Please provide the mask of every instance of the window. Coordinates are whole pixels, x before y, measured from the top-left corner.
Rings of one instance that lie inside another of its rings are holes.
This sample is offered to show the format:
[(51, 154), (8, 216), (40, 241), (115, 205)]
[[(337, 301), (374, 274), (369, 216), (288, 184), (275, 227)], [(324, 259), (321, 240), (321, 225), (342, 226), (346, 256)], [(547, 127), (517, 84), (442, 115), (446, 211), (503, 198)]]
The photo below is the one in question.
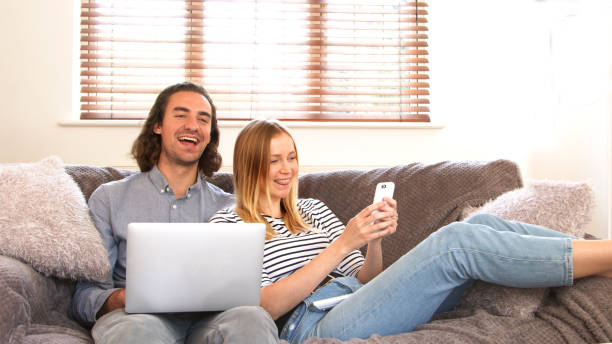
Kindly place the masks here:
[(287, 120), (328, 121), (429, 121), (429, 99), (426, 3), (422, 1), (374, 0), (215, 0), (211, 1), (147, 0), (81, 0), (81, 119), (144, 119), (156, 96), (165, 86), (188, 79), (203, 85), (211, 95), (218, 108), (218, 119), (245, 120), (258, 117), (271, 117)]

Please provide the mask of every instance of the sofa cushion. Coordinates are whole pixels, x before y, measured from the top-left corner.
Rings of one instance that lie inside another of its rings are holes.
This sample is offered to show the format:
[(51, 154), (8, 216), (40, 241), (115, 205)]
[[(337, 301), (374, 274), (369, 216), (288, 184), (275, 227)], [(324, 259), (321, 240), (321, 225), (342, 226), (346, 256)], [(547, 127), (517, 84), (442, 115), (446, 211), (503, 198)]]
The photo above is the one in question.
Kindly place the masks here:
[[(488, 162), (466, 161), (449, 161), (431, 164), (416, 163), (366, 170), (343, 170), (304, 174), (299, 177), (299, 197), (321, 199), (345, 224), (354, 216), (373, 201), (374, 189), (377, 183), (383, 181), (392, 181), (396, 183), (395, 198), (401, 205), (398, 230), (393, 236), (383, 239), (384, 267), (388, 266), (434, 231), (451, 222), (459, 220), (465, 207), (479, 206), (507, 191), (521, 187), (522, 183), (518, 167), (514, 162), (506, 160), (497, 160)], [(68, 165), (65, 170), (78, 182), (87, 200), (93, 190), (103, 183), (122, 178), (137, 172), (109, 167), (97, 167), (85, 165)], [(232, 173), (217, 172), (208, 180), (228, 192), (233, 192)]]
[(552, 229), (581, 238), (585, 236), (585, 227), (590, 221), (591, 210), (594, 205), (593, 194), (589, 185), (584, 182), (554, 181), (544, 180), (535, 180), (527, 183), (525, 187), (505, 193), (497, 198), (488, 202), (479, 208), (467, 208), (464, 213), (465, 217), (477, 213), (490, 213), (505, 219), (540, 225)]
[(67, 174), (70, 175), (77, 184), (82, 192), (86, 202), (88, 202), (89, 198), (95, 189), (102, 184), (123, 178), (138, 172), (133, 170), (120, 169), (112, 167), (102, 167), (83, 165), (65, 165), (64, 167)]
[(437, 229), (447, 224), (460, 219), (463, 209), (469, 206), (480, 206), (488, 200), (496, 197), (505, 192), (521, 187), (522, 183), (518, 167), (515, 163), (507, 160), (496, 160), (487, 162), (467, 161), (457, 162), (449, 161), (432, 164), (414, 163), (392, 167), (367, 170), (346, 170), (306, 174), (300, 177), (299, 194), (301, 198), (310, 197), (322, 200), (339, 218), (345, 224), (354, 216), (373, 201), (375, 187), (378, 182), (394, 181), (395, 185), (394, 197), (400, 205), (398, 211), (398, 228), (395, 234), (383, 239), (383, 265), (387, 267)]
[[(100, 167), (88, 165), (66, 165), (65, 170), (75, 181), (78, 185), (87, 201), (95, 189), (102, 184), (121, 179), (139, 172), (136, 170), (126, 169), (122, 169), (111, 167)], [(233, 187), (232, 174), (225, 172), (215, 172), (212, 177), (206, 179), (213, 184), (219, 187), (226, 192), (233, 193)]]
[(61, 160), (57, 157), (50, 157), (38, 162), (5, 164), (0, 164), (0, 201), (3, 205), (0, 209), (0, 254), (16, 258), (30, 265), (42, 274), (67, 279), (104, 280), (110, 269), (107, 255), (98, 232), (93, 225), (83, 195), (75, 182), (65, 172)]
[[(526, 186), (506, 193), (478, 208), (468, 207), (464, 212), (465, 217), (480, 213), (489, 213), (505, 219), (540, 225), (568, 234), (580, 237), (585, 235), (584, 229), (590, 219), (590, 212), (594, 204), (592, 191), (589, 185), (583, 182), (549, 181), (529, 181)], [(478, 281), (460, 301), (460, 305), (482, 308), (495, 315), (519, 317), (532, 317), (540, 306), (542, 301), (548, 292), (549, 288), (539, 288), (523, 289), (500, 286)]]

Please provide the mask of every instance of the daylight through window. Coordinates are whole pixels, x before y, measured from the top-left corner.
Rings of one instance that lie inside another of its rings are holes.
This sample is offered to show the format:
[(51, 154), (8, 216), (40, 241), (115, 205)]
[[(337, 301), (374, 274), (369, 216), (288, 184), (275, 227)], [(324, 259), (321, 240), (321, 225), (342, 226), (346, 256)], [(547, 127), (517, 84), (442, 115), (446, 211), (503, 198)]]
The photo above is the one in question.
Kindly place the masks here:
[(333, 0), (185, 1), (169, 0), (81, 0), (81, 119), (145, 119), (156, 95), (166, 86), (186, 79), (202, 84), (211, 95), (218, 109), (219, 119), (238, 120), (266, 117), (288, 120), (323, 121), (429, 121), (429, 77), (427, 47), (427, 8), (425, 2), (378, 0), (365, 1)]

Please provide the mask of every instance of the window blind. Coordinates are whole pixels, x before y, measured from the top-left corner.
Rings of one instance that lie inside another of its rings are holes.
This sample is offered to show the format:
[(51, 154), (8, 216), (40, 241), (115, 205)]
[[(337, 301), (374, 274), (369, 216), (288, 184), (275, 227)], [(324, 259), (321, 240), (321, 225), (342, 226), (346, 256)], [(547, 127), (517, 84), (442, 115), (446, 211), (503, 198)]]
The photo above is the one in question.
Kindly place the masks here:
[(288, 120), (327, 121), (429, 121), (429, 78), (427, 42), (427, 5), (424, 1), (370, 0), (235, 0), (231, 1), (125, 0), (81, 0), (81, 119), (144, 119), (156, 96), (165, 86), (189, 79), (207, 88), (217, 106), (219, 119), (238, 120), (266, 117)]

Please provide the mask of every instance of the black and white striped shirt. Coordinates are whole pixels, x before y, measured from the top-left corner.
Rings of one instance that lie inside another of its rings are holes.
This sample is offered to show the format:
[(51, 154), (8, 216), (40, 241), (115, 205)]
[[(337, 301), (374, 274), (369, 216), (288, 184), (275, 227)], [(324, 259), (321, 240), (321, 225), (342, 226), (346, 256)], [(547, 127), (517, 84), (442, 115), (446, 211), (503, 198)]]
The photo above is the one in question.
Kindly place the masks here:
[[(316, 229), (305, 233), (291, 234), (287, 228), (282, 218), (276, 218), (264, 215), (265, 218), (276, 232), (277, 236), (265, 242), (263, 262), (262, 281), (261, 287), (269, 285), (289, 275), (305, 265), (327, 247), (342, 234), (345, 227), (341, 222), (323, 202), (315, 199), (300, 199), (297, 203), (298, 210), (306, 223)], [(344, 258), (334, 271), (344, 276), (355, 276), (363, 264), (364, 258), (359, 250), (355, 250)], [(244, 221), (235, 213), (234, 208), (229, 208), (219, 211), (209, 222), (226, 223), (235, 223)]]

